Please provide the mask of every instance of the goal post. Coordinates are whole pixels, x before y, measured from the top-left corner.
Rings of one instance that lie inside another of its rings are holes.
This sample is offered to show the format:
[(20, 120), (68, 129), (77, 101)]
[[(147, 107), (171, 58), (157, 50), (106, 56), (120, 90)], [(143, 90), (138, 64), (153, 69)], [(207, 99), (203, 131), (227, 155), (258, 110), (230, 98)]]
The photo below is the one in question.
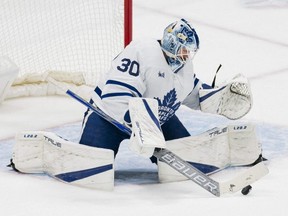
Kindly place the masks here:
[[(109, 69), (112, 60), (132, 39), (132, 0), (28, 0), (22, 1), (16, 0), (0, 1), (0, 57), (4, 56), (9, 58), (18, 66), (19, 70), (18, 76), (13, 83), (11, 90), (7, 94), (8, 98), (43, 94), (53, 92), (47, 90), (47, 85), (46, 77), (51, 76), (61, 82), (67, 82), (77, 86), (81, 85), (94, 86), (99, 78)], [(39, 91), (34, 89), (42, 85), (46, 86)], [(32, 86), (34, 90), (27, 88), (27, 85)], [(18, 89), (25, 85), (22, 91)], [(18, 90), (13, 92), (13, 88)]]
[(124, 0), (124, 29), (125, 33), (124, 38), (124, 46), (126, 46), (131, 42), (132, 38), (132, 24), (133, 16), (132, 18), (133, 10), (132, 0)]

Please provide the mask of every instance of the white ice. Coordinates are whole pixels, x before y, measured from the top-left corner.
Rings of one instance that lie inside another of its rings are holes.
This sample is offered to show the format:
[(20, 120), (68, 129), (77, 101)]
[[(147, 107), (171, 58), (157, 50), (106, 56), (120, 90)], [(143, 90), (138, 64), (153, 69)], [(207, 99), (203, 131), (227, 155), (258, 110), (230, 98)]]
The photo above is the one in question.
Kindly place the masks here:
[[(160, 38), (166, 25), (182, 17), (191, 20), (200, 37), (201, 49), (194, 59), (195, 71), (202, 80), (210, 83), (219, 64), (223, 65), (216, 82), (221, 83), (238, 73), (242, 73), (250, 79), (254, 102), (252, 111), (240, 121), (256, 123), (259, 139), (263, 146), (263, 155), (270, 160), (267, 163), (270, 173), (254, 184), (251, 192), (247, 197), (239, 193), (218, 198), (214, 197), (190, 181), (165, 184), (157, 184), (157, 168), (146, 159), (136, 156), (127, 147), (126, 142), (122, 143), (120, 151), (115, 161), (116, 171), (114, 192), (106, 192), (85, 189), (60, 183), (44, 175), (28, 175), (15, 173), (6, 167), (12, 154), (13, 138), (18, 131), (27, 130), (43, 130), (52, 131), (73, 141), (77, 140), (79, 136), (84, 107), (68, 97), (37, 97), (6, 100), (0, 107), (0, 215), (18, 216), (97, 215), (213, 215), (217, 216), (236, 215), (286, 216), (286, 204), (288, 173), (288, 106), (286, 88), (288, 81), (288, 5), (286, 0), (258, 1), (258, 6), (248, 4), (249, 0), (186, 0), (170, 1), (134, 0), (134, 29), (133, 38), (138, 39), (145, 37)], [(182, 107), (178, 114), (192, 134), (196, 134), (216, 126), (233, 123), (222, 117), (191, 112)], [(211, 176), (221, 180), (238, 170), (230, 170)]]

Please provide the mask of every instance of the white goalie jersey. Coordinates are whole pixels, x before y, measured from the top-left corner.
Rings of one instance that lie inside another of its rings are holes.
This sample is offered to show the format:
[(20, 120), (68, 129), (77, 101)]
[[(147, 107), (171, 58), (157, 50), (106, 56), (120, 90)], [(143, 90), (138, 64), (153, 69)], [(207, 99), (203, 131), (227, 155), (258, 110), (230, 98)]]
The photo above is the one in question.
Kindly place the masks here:
[(188, 95), (194, 95), (190, 97), (189, 106), (195, 109), (199, 109), (199, 90), (201, 86), (201, 82), (196, 77), (193, 71), (193, 66), (191, 61), (187, 62), (184, 66), (177, 71), (173, 72), (166, 60), (162, 50), (160, 44), (157, 40), (148, 39), (140, 42), (133, 42), (121, 53), (114, 59), (110, 70), (98, 85), (92, 98), (96, 105), (111, 117), (122, 123), (124, 122), (124, 116), (128, 109), (129, 100), (133, 97), (155, 98), (158, 102), (159, 108), (159, 119), (161, 124), (167, 121), (175, 112)]
[(250, 88), (248, 81), (245, 77), (235, 79), (215, 89), (209, 88), (203, 90), (203, 84), (194, 74), (192, 61), (187, 61), (185, 65), (174, 72), (171, 67), (167, 62), (162, 50), (160, 44), (157, 40), (149, 39), (139, 41), (134, 41), (112, 61), (111, 68), (98, 84), (92, 97), (95, 104), (107, 114), (118, 121), (122, 123), (129, 121), (126, 117), (129, 100), (134, 97), (152, 98), (158, 100), (159, 110), (159, 120), (161, 125), (170, 119), (175, 113), (182, 103), (192, 109), (202, 109), (200, 111), (221, 115), (231, 119), (238, 119), (248, 113), (252, 106), (252, 100)]

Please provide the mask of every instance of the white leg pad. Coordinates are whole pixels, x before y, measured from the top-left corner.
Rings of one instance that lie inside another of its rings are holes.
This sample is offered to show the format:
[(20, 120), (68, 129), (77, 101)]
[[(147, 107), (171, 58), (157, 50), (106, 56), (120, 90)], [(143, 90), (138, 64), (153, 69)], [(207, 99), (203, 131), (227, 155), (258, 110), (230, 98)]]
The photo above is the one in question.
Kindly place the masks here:
[(61, 138), (53, 133), (37, 131), (19, 133), (17, 136), (12, 158), (15, 165), (15, 168), (24, 173), (45, 173), (63, 182), (83, 187), (106, 190), (112, 190), (114, 187), (114, 154), (112, 150), (92, 147), (68, 141)]
[(42, 132), (30, 132), (26, 131), (28, 132), (24, 132), (17, 134), (16, 138), (16, 142), (13, 149), (13, 153), (12, 158), (13, 162), (16, 166), (16, 167), (20, 172), (27, 173), (42, 173), (44, 172), (43, 165), (43, 155), (44, 149), (43, 136)]
[[(261, 145), (257, 142), (256, 131), (254, 125), (248, 124), (242, 125), (231, 125), (227, 127), (215, 128), (196, 136), (192, 136), (184, 138), (168, 141), (166, 144), (168, 149), (188, 162), (196, 164), (200, 167), (202, 172), (205, 168), (205, 172), (209, 174), (231, 166), (247, 165), (256, 161), (261, 153)], [(162, 162), (158, 161), (158, 173), (160, 182), (165, 182), (186, 180), (187, 178), (180, 174), (169, 166)]]

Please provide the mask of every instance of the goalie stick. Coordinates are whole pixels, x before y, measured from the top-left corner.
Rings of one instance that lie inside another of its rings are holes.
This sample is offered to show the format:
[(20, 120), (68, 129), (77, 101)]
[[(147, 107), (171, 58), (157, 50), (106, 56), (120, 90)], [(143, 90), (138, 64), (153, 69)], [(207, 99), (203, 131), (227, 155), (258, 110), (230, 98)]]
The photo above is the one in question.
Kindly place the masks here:
[[(165, 163), (200, 186), (207, 191), (216, 196), (219, 197), (224, 194), (229, 193), (234, 193), (248, 186), (259, 179), (266, 175), (269, 171), (263, 162), (258, 163), (245, 171), (241, 174), (225, 182), (219, 182), (213, 179), (202, 172), (189, 163), (179, 157), (169, 150), (161, 148), (155, 148), (153, 155), (160, 161)], [(120, 130), (129, 135), (132, 133), (131, 129), (112, 118), (105, 113), (97, 107), (94, 106), (78, 95), (69, 89), (62, 86), (55, 80), (52, 77), (47, 80), (64, 91), (68, 95), (76, 100), (115, 126)]]

